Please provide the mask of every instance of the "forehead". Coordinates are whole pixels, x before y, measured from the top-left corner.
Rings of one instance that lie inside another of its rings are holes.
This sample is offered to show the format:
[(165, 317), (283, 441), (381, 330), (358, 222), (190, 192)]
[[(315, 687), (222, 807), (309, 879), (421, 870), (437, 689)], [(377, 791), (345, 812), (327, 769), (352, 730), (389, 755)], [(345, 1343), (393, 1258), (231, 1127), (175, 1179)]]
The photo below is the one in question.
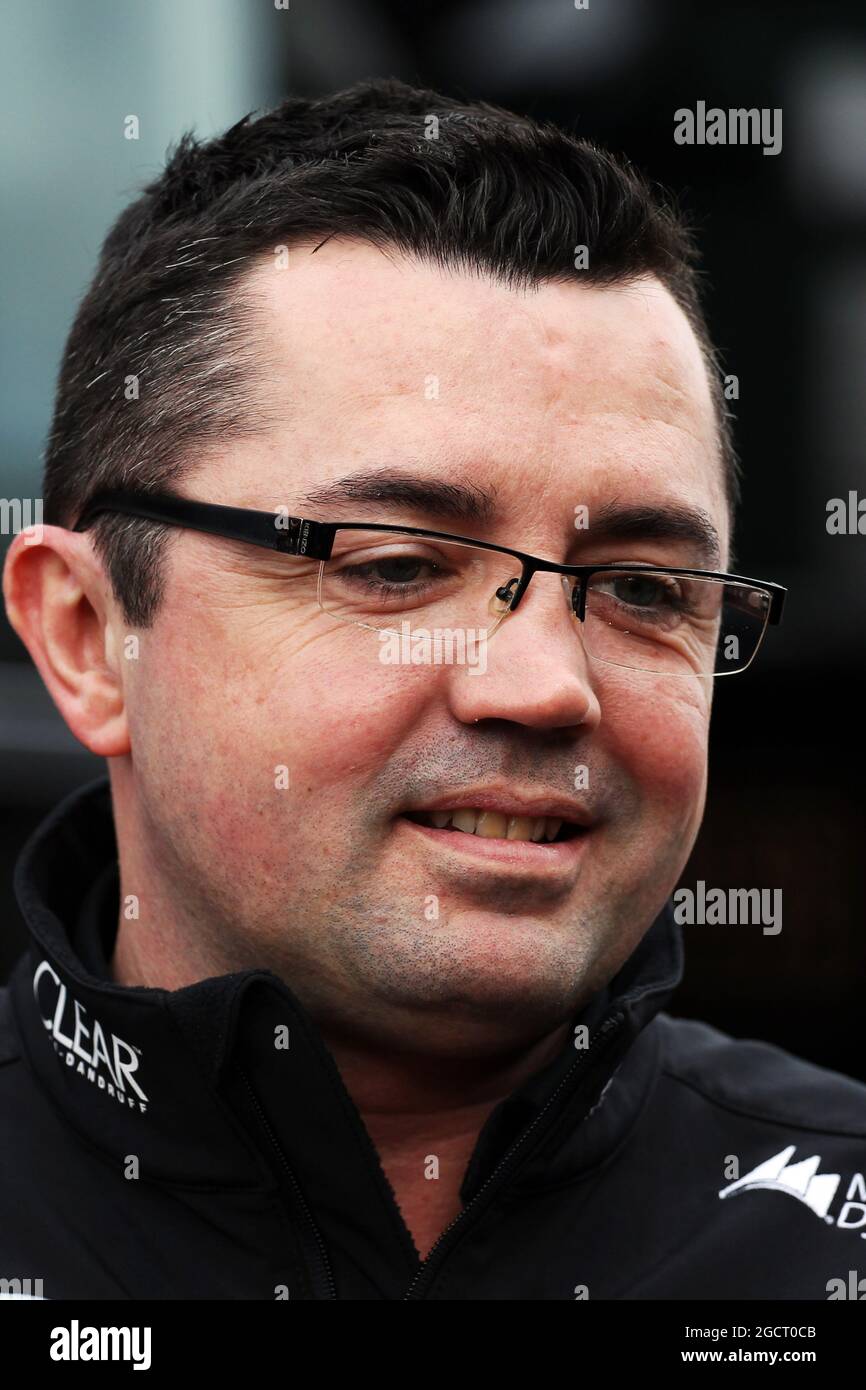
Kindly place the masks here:
[(292, 444), (289, 482), (330, 481), (357, 467), (407, 463), (439, 473), (452, 469), (494, 485), (503, 507), (542, 525), (541, 509), (622, 498), (698, 505), (710, 514), (726, 540), (727, 515), (715, 417), (706, 368), (695, 334), (670, 293), (653, 278), (604, 288), (573, 282), (514, 289), (478, 272), (445, 269), (355, 241), (334, 239), (313, 252), (313, 245), (290, 248), (286, 269), (263, 263), (248, 279), (263, 312), (258, 339), (265, 358), (268, 399)]

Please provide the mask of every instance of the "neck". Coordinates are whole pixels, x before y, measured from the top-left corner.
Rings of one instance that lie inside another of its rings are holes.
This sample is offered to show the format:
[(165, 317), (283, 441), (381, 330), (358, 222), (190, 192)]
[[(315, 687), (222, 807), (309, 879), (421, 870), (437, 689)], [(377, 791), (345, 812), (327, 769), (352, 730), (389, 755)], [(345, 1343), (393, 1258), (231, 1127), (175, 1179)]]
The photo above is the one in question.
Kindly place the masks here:
[(378, 1051), (331, 1029), (323, 1033), (348, 1090), (360, 1112), (420, 1256), (425, 1257), (443, 1230), (460, 1214), (460, 1187), (481, 1129), (495, 1106), (562, 1049), (570, 1027), (567, 1023), (525, 1049), (505, 1055), (443, 1059), (385, 1050)]
[(547, 1062), (563, 1047), (570, 1027), (567, 1022), (530, 1044), (515, 1045), (488, 1052), (477, 1050), (458, 1055), (435, 1055), (405, 1049), (397, 1051), (393, 1045), (358, 1036), (330, 1022), (320, 1025), (322, 1035), (338, 1065), (346, 1085), (362, 1113), (381, 1117), (383, 1125), (404, 1115), (411, 1119), (413, 1127), (423, 1130), (436, 1122), (436, 1117), (454, 1116), (459, 1126), (461, 1113), (467, 1109), (492, 1108)]

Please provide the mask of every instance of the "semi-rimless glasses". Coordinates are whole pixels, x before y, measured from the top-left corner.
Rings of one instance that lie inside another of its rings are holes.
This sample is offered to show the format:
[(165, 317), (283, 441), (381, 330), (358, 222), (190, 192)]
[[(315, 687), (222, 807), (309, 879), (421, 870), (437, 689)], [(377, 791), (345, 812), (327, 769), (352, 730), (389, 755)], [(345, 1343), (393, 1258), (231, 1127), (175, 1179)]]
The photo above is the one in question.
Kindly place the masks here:
[(333, 621), (388, 633), (404, 623), (445, 632), (470, 632), (489, 639), (506, 618), (515, 614), (536, 572), (558, 573), (587, 655), (606, 664), (665, 675), (707, 679), (744, 671), (753, 660), (769, 624), (780, 623), (786, 590), (777, 584), (724, 573), (636, 564), (563, 565), (511, 548), (431, 530), (365, 522), (322, 522), (275, 512), (242, 509), (165, 494), (112, 490), (94, 496), (73, 529), (83, 532), (99, 514), (110, 512), (194, 530), (275, 551), (291, 559), (320, 562), (292, 572), (292, 578), (308, 582), (311, 600)]

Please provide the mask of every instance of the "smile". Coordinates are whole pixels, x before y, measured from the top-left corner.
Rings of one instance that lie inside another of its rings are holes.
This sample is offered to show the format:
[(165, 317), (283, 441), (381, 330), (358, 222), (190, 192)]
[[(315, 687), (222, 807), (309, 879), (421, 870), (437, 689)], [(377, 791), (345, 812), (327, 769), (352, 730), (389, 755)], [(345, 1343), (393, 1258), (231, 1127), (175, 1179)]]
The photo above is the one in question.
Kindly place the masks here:
[(421, 811), (406, 813), (406, 818), (421, 825), (478, 836), (482, 838), (537, 843), (559, 842), (571, 839), (581, 832), (581, 828), (572, 822), (553, 817), (507, 816), (498, 812), (466, 807), (428, 812)]
[(500, 825), (504, 817), (485, 822), (483, 827), (465, 830), (454, 824), (454, 816), (474, 817), (474, 813), (457, 811), (448, 815), (449, 823), (442, 827), (432, 824), (432, 813), (416, 812), (404, 813), (396, 818), (395, 824), (404, 827), (412, 837), (426, 840), (430, 846), (456, 859), (475, 861), (480, 866), (485, 860), (490, 868), (526, 874), (548, 881), (559, 881), (563, 890), (573, 886), (577, 869), (594, 831), (588, 828), (543, 818), (546, 829), (559, 825), (553, 839), (523, 838), (513, 833), (513, 838), (507, 838), (508, 824)]

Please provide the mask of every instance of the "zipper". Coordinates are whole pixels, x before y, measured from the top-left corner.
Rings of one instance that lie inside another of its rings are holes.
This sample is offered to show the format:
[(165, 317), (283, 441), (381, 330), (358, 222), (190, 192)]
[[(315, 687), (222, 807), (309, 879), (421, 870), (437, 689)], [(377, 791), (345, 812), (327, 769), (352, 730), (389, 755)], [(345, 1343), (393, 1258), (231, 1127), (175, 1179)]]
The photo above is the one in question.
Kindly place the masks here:
[[(319, 1257), (320, 1271), (324, 1278), (328, 1289), (327, 1298), (336, 1300), (337, 1296), (335, 1284), (326, 1248), (310, 1209), (286, 1156), (272, 1128), (244, 1069), (239, 1065), (238, 1069), (248, 1091), (263, 1128), (275, 1150), (287, 1175), (291, 1188), (309, 1235), (313, 1238)], [(315, 1291), (315, 1281), (311, 1280), (313, 1291)]]
[(624, 1022), (623, 1013), (617, 1013), (602, 1024), (586, 1049), (562, 1079), (535, 1118), (493, 1170), (472, 1199), (442, 1233), (429, 1251), (403, 1297), (403, 1301), (419, 1297), (418, 1288), (425, 1280), (428, 1286), (440, 1271), (449, 1251), (443, 1247), (455, 1245), (455, 1232), (465, 1225), (470, 1215), (492, 1183), (502, 1176), (506, 1169), (512, 1167), (536, 1128), (553, 1105), (562, 1090), (588, 1061), (591, 1053), (602, 1040), (610, 1041)]

